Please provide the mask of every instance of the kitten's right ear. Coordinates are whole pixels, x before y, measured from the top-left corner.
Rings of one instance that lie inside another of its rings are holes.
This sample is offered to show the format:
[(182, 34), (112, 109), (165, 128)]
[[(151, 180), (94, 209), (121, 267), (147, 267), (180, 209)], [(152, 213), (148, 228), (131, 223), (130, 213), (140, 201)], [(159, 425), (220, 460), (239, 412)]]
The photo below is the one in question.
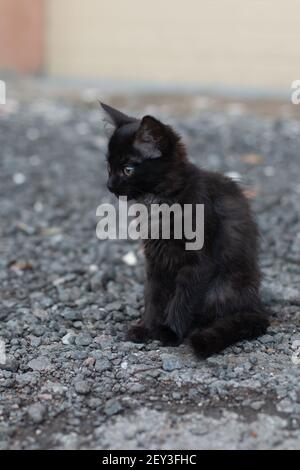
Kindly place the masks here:
[(136, 119), (131, 117), (111, 107), (110, 106), (99, 101), (101, 108), (102, 114), (102, 118), (104, 122), (109, 124), (113, 129), (114, 130), (126, 124), (132, 123), (138, 120)]

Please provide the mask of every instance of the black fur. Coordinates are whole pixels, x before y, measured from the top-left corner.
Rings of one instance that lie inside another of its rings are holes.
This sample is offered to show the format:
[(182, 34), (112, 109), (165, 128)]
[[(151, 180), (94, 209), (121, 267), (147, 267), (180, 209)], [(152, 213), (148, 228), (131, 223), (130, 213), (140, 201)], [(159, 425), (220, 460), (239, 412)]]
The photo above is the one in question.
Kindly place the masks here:
[[(259, 298), (260, 274), (257, 261), (258, 251), (258, 234), (256, 225), (252, 218), (248, 202), (237, 184), (225, 176), (200, 169), (188, 161), (185, 149), (178, 135), (170, 128), (149, 115), (140, 121), (124, 115), (104, 105), (103, 107), (114, 127), (114, 132), (109, 142), (108, 151), (109, 176), (108, 187), (116, 195), (124, 195), (140, 201), (152, 201), (171, 204), (204, 204), (205, 218), (204, 231), (205, 239), (203, 248), (198, 251), (186, 251), (185, 240), (145, 240), (144, 244), (147, 272), (147, 280), (145, 288), (145, 312), (143, 318), (128, 331), (127, 340), (143, 342), (153, 338), (159, 339), (165, 344), (178, 345), (187, 337), (199, 357), (207, 357), (240, 340), (255, 338), (265, 332), (268, 326), (267, 314)], [(122, 171), (126, 165), (134, 166), (134, 173), (128, 177)]]

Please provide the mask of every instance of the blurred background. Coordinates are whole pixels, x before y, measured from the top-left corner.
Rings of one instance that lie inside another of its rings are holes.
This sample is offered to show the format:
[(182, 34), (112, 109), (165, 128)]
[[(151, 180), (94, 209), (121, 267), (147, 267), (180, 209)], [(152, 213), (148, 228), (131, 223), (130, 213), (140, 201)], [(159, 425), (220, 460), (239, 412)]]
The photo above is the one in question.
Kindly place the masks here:
[(109, 2), (102, 0), (0, 0), (0, 70), (11, 70), (23, 73), (39, 73), (53, 77), (140, 81), (161, 83), (182, 84), (213, 87), (232, 87), (286, 93), (292, 80), (297, 78), (300, 59), (300, 34), (299, 25), (300, 5), (298, 0), (254, 0), (250, 1), (230, 0), (188, 0), (184, 2), (177, 0), (130, 0)]
[[(300, 322), (300, 163), (300, 105), (292, 103), (291, 83), (300, 78), (300, 0), (0, 0), (0, 340), (6, 349), (7, 361), (0, 365), (0, 448), (36, 449), (47, 448), (150, 448), (154, 449), (207, 448), (299, 448), (300, 410), (300, 368), (291, 361), (294, 341), (299, 340)], [(173, 126), (183, 138), (190, 159), (197, 165), (239, 180), (252, 206), (261, 234), (262, 299), (273, 313), (268, 334), (254, 342), (245, 342), (199, 364), (187, 345), (167, 349), (154, 342), (144, 346), (124, 342), (125, 330), (143, 314), (144, 256), (138, 241), (96, 239), (96, 207), (103, 202), (117, 202), (106, 188), (107, 173), (106, 164), (107, 140), (100, 114), (98, 99), (138, 117), (150, 113)], [(1, 95), (6, 84), (6, 104)]]

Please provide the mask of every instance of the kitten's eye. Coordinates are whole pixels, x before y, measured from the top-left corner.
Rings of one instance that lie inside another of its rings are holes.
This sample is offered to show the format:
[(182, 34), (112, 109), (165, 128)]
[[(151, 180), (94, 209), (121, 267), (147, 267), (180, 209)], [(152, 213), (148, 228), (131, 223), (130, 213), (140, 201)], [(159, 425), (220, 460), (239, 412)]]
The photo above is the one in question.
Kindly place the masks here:
[(123, 168), (123, 173), (127, 176), (132, 176), (135, 170), (133, 166), (132, 165), (128, 165)]

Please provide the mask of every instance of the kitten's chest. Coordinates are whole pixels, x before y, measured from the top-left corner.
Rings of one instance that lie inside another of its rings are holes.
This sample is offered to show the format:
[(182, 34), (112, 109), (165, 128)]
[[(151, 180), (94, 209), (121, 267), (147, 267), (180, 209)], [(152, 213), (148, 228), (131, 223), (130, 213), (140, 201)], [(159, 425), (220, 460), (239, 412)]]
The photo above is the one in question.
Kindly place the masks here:
[[(181, 206), (177, 203), (177, 213), (175, 208), (175, 217), (170, 215), (169, 208), (174, 206), (174, 202), (166, 199), (163, 200), (153, 195), (149, 194), (144, 196), (142, 202), (147, 209), (146, 216), (142, 219), (143, 233), (147, 235), (143, 240), (143, 245), (146, 261), (156, 268), (170, 273), (175, 272), (185, 263), (186, 253), (184, 244), (184, 240), (182, 236), (182, 213)], [(180, 236), (176, 235), (176, 228), (179, 228)]]
[(185, 263), (185, 254), (182, 248), (179, 240), (148, 239), (143, 241), (143, 245), (146, 262), (150, 265), (156, 269), (160, 271), (164, 271), (170, 275), (177, 272)]

